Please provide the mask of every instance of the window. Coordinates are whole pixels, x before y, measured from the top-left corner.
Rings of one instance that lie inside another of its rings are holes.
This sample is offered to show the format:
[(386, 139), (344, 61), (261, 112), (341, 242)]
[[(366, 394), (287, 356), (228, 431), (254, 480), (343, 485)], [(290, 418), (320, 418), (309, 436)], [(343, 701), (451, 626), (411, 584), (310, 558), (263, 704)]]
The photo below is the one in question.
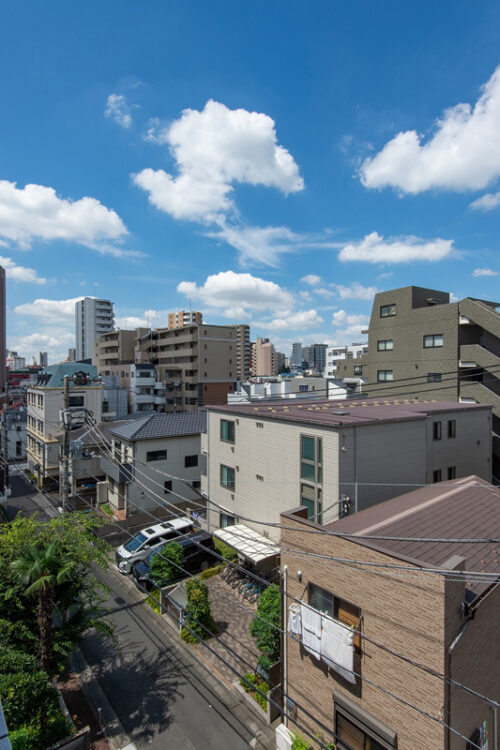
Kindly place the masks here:
[(232, 443), (236, 442), (235, 441), (235, 423), (232, 421), (221, 419), (220, 426), (220, 436), (221, 440)]
[(394, 377), (393, 372), (393, 370), (380, 370), (378, 371), (377, 372), (377, 378), (378, 382), (382, 382), (393, 381)]
[(442, 438), (442, 423), (440, 422), (434, 422), (433, 425), (433, 440), (441, 440)]
[(448, 480), (452, 480), (456, 478), (456, 466), (449, 466), (447, 470), (447, 478)]
[(430, 383), (437, 382), (441, 382), (442, 380), (442, 374), (440, 373), (428, 373), (427, 378), (427, 382)]
[(435, 334), (431, 335), (424, 335), (423, 340), (423, 348), (432, 348), (443, 347), (443, 334)]
[(381, 318), (394, 316), (396, 315), (396, 304), (388, 304), (390, 305), (385, 305), (380, 307), (380, 316)]
[(393, 340), (380, 340), (378, 341), (377, 342), (377, 350), (380, 351), (386, 351), (393, 350)]
[(84, 396), (69, 396), (69, 407), (79, 407), (84, 406)]
[(361, 375), (362, 373), (362, 366), (360, 365), (355, 365), (354, 368), (354, 375)]
[(448, 420), (448, 438), (455, 438), (456, 436), (456, 420), (452, 419), (454, 420)]
[(185, 456), (185, 468), (196, 467), (198, 466), (198, 456), (196, 453), (195, 455), (191, 455)]
[(433, 483), (441, 482), (442, 480), (442, 470), (440, 469), (433, 471)]
[(164, 494), (169, 494), (172, 490), (172, 480), (168, 480), (164, 481)]
[(146, 461), (149, 462), (149, 461), (166, 460), (167, 458), (167, 451), (165, 450), (158, 450), (154, 451), (148, 451), (146, 454)]
[(223, 513), (220, 513), (220, 527), (223, 528), (234, 525), (236, 521), (235, 517), (231, 515)]
[(308, 390), (308, 385), (299, 385), (299, 392), (307, 392)]
[(201, 481), (199, 480), (195, 480), (191, 482), (193, 489), (200, 489), (201, 487)]
[(344, 748), (349, 748), (349, 750), (383, 750), (388, 747), (386, 744), (382, 745), (371, 736), (364, 731), (361, 727), (354, 723), (337, 710), (335, 713), (335, 718), (336, 732), (338, 740), (337, 744), (340, 750)]
[(222, 486), (234, 492), (235, 486), (235, 469), (221, 464), (220, 467), (220, 482)]
[[(358, 629), (361, 613), (360, 609), (345, 600), (339, 598), (329, 591), (309, 582), (308, 589), (308, 604), (315, 609), (353, 628)], [(354, 645), (358, 650), (360, 646), (360, 635), (354, 637)]]

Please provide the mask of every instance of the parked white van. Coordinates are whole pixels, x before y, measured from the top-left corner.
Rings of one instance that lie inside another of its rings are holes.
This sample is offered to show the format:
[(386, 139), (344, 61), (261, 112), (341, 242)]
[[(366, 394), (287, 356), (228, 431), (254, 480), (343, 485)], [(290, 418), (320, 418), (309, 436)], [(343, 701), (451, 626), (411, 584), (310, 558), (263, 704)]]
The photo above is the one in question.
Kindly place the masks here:
[(189, 534), (195, 531), (192, 521), (188, 517), (183, 517), (160, 523), (144, 529), (124, 544), (117, 548), (115, 552), (115, 561), (117, 569), (123, 574), (130, 573), (132, 568), (132, 564), (138, 561), (143, 560), (154, 550), (159, 547), (167, 541), (172, 539), (181, 534)]

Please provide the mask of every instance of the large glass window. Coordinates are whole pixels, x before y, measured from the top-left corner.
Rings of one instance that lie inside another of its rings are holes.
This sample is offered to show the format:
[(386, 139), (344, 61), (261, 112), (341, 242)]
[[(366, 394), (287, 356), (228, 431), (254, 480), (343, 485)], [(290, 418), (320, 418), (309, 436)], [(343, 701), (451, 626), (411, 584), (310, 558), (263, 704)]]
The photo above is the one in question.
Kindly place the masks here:
[(452, 419), (454, 420), (448, 420), (448, 438), (455, 438), (456, 436), (456, 420)]
[[(315, 609), (328, 616), (338, 620), (346, 625), (352, 626), (356, 631), (359, 627), (361, 612), (360, 608), (336, 596), (329, 591), (309, 582), (308, 591), (308, 604)], [(360, 648), (360, 636), (356, 635), (353, 641), (356, 648)]]
[(315, 439), (311, 437), (301, 436), (302, 459), (308, 460), (314, 462), (315, 460)]
[(388, 304), (390, 305), (385, 305), (380, 307), (380, 318), (394, 316), (396, 315), (396, 304)]
[(439, 422), (434, 422), (433, 425), (433, 440), (441, 440), (442, 438), (442, 424), (439, 420)]
[(431, 335), (424, 335), (423, 340), (423, 348), (432, 348), (443, 347), (443, 334), (435, 334)]
[(235, 441), (235, 422), (223, 419), (222, 419), (220, 423), (220, 436), (221, 440), (232, 443), (236, 442)]
[(347, 748), (350, 750), (384, 750), (384, 746), (377, 741), (356, 725), (340, 712), (336, 710), (336, 732), (338, 739), (337, 745), (339, 749)]
[(301, 436), (301, 466), (300, 473), (301, 479), (307, 482), (306, 484), (301, 483), (300, 502), (308, 509), (308, 519), (322, 523), (321, 512), (322, 508), (321, 503), (321, 486), (323, 477), (322, 460), (322, 439), (308, 436)]
[(235, 469), (221, 464), (220, 467), (220, 481), (221, 485), (234, 492), (235, 486)]
[(378, 341), (377, 342), (377, 350), (380, 351), (384, 351), (393, 350), (393, 340), (380, 340)]
[(185, 456), (185, 468), (194, 467), (198, 466), (198, 456), (196, 453), (195, 455), (191, 455)]

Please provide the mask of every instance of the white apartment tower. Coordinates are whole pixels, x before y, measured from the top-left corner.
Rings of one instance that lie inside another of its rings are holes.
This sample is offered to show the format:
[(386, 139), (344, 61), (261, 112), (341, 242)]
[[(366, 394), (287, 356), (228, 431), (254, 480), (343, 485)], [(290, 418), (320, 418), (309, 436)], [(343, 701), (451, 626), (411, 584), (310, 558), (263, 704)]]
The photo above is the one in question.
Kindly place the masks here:
[(103, 334), (113, 330), (114, 326), (114, 316), (113, 303), (108, 300), (87, 297), (75, 303), (75, 326), (76, 348), (76, 361), (88, 359), (92, 360), (94, 353), (94, 343), (97, 338)]

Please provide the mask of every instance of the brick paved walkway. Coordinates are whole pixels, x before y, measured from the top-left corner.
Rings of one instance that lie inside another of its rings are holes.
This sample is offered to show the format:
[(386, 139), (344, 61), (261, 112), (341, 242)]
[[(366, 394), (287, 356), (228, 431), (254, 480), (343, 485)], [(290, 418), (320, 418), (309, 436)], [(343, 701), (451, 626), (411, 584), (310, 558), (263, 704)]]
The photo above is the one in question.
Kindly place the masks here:
[[(221, 579), (219, 575), (208, 580), (210, 586), (209, 595), (212, 615), (220, 630), (219, 635), (207, 641), (208, 645), (240, 674), (255, 670), (260, 653), (255, 644), (255, 640), (249, 634), (249, 624), (256, 609), (256, 604), (250, 603)], [(231, 685), (237, 679), (237, 675), (218, 658), (202, 645), (198, 644), (194, 647), (202, 658), (210, 663), (217, 672)], [(229, 597), (235, 601), (227, 600), (223, 595)], [(234, 650), (234, 654), (229, 649)]]

